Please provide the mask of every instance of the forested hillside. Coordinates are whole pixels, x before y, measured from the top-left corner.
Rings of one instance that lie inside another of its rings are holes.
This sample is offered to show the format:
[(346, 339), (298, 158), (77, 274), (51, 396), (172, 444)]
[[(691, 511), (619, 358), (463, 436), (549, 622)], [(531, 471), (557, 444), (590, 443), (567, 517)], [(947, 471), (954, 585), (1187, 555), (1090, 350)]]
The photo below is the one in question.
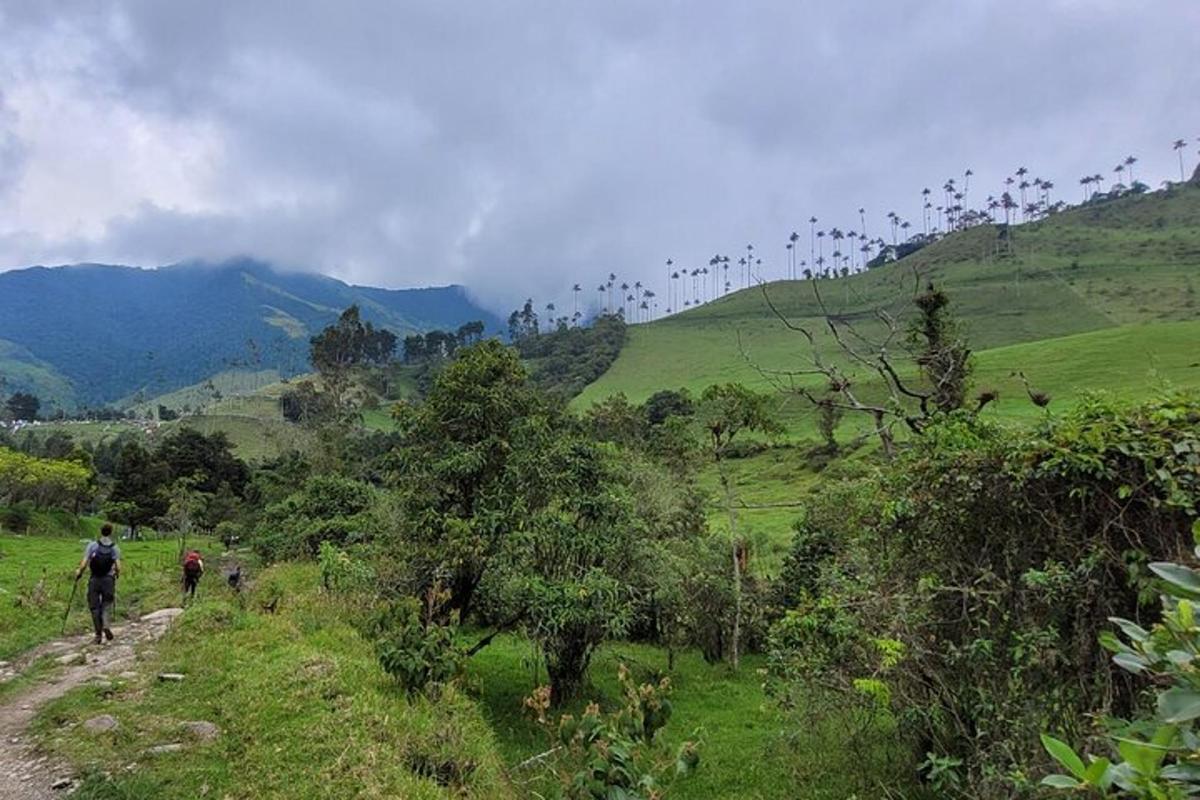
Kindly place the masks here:
[(324, 276), (279, 271), (261, 262), (238, 260), (217, 265), (194, 263), (149, 270), (105, 265), (82, 265), (52, 268), (37, 267), (0, 273), (0, 372), (8, 391), (31, 391), (43, 399), (43, 414), (59, 407), (102, 404), (139, 394), (148, 398), (186, 386), (231, 369), (255, 371), (273, 369), (287, 376), (306, 369), (308, 340), (351, 304), (359, 304), (364, 318), (401, 336), (435, 328), (454, 327), (470, 320), (482, 320), (489, 333), (499, 329), (499, 320), (474, 303), (462, 287), (395, 290), (352, 286)]

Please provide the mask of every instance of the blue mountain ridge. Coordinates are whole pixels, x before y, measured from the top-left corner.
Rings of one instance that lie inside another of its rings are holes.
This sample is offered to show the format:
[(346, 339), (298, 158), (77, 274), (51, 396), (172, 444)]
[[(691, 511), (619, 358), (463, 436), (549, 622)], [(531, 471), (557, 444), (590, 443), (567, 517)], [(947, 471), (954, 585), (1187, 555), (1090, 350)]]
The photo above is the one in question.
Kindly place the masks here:
[(433, 329), (452, 329), (470, 320), (482, 320), (488, 333), (502, 328), (500, 319), (474, 302), (462, 286), (398, 289), (357, 286), (323, 275), (284, 271), (254, 259), (236, 259), (220, 263), (190, 262), (152, 269), (99, 264), (23, 268), (0, 273), (0, 378), (4, 379), (3, 391), (30, 390), (51, 393), (47, 404), (65, 408), (110, 403), (139, 391), (151, 396), (196, 383), (227, 369), (277, 369), (286, 376), (307, 370), (308, 339), (334, 320), (348, 305), (358, 304), (365, 319), (403, 336)]

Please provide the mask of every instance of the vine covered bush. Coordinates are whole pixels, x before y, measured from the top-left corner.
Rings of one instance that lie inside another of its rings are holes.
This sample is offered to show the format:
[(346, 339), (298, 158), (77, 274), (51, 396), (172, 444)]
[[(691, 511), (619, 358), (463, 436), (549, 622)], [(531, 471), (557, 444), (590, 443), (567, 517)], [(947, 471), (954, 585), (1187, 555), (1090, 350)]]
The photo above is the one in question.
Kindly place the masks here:
[[(808, 586), (783, 595), (792, 610), (776, 627), (771, 664), (779, 685), (788, 685), (791, 647), (800, 633), (821, 646), (805, 648), (805, 675), (818, 675), (850, 696), (861, 696), (862, 680), (879, 680), (876, 696), (885, 696), (920, 760), (939, 766), (944, 785), (969, 786), (974, 797), (1003, 797), (1034, 790), (1048, 763), (1038, 735), (1050, 725), (1071, 741), (1087, 741), (1096, 716), (1129, 716), (1139, 705), (1137, 685), (1094, 646), (1110, 616), (1136, 620), (1154, 611), (1157, 594), (1149, 562), (1178, 560), (1190, 550), (1192, 520), (1200, 503), (1200, 398), (1180, 394), (1135, 407), (1093, 398), (1062, 418), (1049, 418), (1033, 431), (1014, 430), (959, 412), (941, 417), (886, 471), (850, 482), (853, 491), (813, 500), (797, 547), (806, 547), (785, 568)], [(874, 641), (899, 645), (885, 671)]]

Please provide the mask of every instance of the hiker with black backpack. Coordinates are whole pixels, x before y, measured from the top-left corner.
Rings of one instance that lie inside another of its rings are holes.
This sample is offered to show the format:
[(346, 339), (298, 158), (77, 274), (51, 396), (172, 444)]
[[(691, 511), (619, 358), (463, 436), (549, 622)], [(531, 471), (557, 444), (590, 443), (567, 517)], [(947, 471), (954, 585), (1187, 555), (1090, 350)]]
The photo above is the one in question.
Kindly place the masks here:
[(87, 569), (90, 573), (87, 592), (88, 603), (92, 616), (95, 635), (93, 643), (100, 644), (103, 638), (112, 641), (111, 619), (115, 600), (116, 582), (121, 569), (120, 550), (112, 539), (113, 527), (106, 523), (101, 528), (97, 540), (87, 544), (83, 557), (76, 572), (76, 581)]
[(183, 560), (183, 590), (185, 599), (194, 599), (199, 580), (204, 571), (204, 564), (200, 553), (196, 550), (190, 550)]

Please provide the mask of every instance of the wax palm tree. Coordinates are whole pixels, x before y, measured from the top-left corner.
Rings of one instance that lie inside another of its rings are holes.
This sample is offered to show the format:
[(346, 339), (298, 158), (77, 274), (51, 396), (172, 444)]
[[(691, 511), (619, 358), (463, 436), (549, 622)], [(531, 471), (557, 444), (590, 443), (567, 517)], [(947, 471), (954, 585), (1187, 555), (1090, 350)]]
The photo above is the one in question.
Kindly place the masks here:
[(1089, 195), (1089, 189), (1092, 182), (1092, 175), (1085, 175), (1079, 179), (1079, 183), (1083, 188), (1083, 202), (1087, 202)]
[(930, 207), (929, 198), (931, 191), (927, 186), (922, 190), (923, 216), (923, 229), (926, 234), (928, 233), (928, 210)]
[(753, 257), (754, 246), (751, 244), (747, 244), (746, 248), (747, 252), (747, 265), (745, 287), (748, 287), (750, 283), (750, 270), (753, 264), (754, 255)]
[(612, 290), (616, 277), (615, 273), (610, 273), (607, 284), (608, 286), (608, 305), (609, 313), (613, 313), (613, 305)]
[(964, 186), (963, 190), (964, 194), (969, 193), (969, 183), (970, 179), (974, 174), (972, 170), (968, 168), (964, 173)]
[(812, 216), (809, 221), (810, 223), (810, 260), (815, 262), (816, 250), (816, 237), (815, 235), (816, 231), (815, 226), (818, 220), (816, 216)]
[[(598, 286), (598, 291), (601, 296), (601, 301), (603, 302), (606, 289), (606, 285), (602, 283), (602, 284)], [(608, 313), (608, 308), (604, 308), (605, 313)]]
[[(817, 260), (816, 262), (819, 267), (824, 263), (823, 252), (823, 242), (825, 235), (825, 231), (817, 231), (817, 243), (818, 241)], [(817, 272), (820, 273), (819, 268)]]
[(576, 283), (572, 287), (573, 297), (573, 319), (577, 319), (579, 316), (579, 294), (582, 290), (580, 284)]
[(865, 222), (865, 210), (862, 206), (858, 210), (860, 217), (860, 226), (862, 230), (862, 233), (865, 237), (867, 229)]
[(908, 241), (909, 237), (907, 232), (910, 227), (910, 221), (904, 221), (900, 223), (900, 228), (904, 234), (904, 240)]
[(1177, 139), (1173, 144), (1173, 149), (1177, 152), (1179, 161), (1180, 173), (1180, 179), (1181, 183), (1186, 180), (1183, 153), (1187, 143), (1184, 139)]
[(1124, 161), (1124, 165), (1128, 169), (1130, 184), (1136, 183), (1134, 175), (1134, 164), (1139, 160), (1134, 156), (1129, 154)]
[(1116, 176), (1116, 184), (1114, 185), (1114, 189), (1118, 186), (1123, 185), (1122, 178), (1122, 174), (1125, 170), (1125, 165), (1122, 163), (1118, 163), (1113, 170)]
[(790, 278), (794, 280), (797, 276), (796, 267), (796, 262), (798, 255), (795, 249), (798, 245), (799, 234), (793, 230), (789, 237), (789, 247), (791, 259), (790, 264)]

